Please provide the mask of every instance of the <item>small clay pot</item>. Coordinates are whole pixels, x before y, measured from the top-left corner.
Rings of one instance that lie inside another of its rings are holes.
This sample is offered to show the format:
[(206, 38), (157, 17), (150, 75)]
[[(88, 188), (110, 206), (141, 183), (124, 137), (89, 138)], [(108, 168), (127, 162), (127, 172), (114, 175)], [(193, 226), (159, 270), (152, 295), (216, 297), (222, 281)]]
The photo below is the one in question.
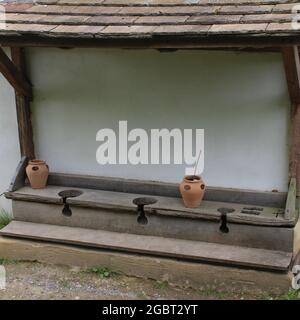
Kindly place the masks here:
[(26, 168), (26, 173), (29, 180), (30, 184), (33, 189), (42, 189), (46, 187), (47, 182), (49, 174), (49, 168), (45, 161), (41, 160), (30, 160), (28, 165)]
[(195, 208), (199, 207), (204, 196), (206, 186), (205, 185), (201, 177), (199, 176), (185, 176), (181, 184), (180, 185), (180, 190), (183, 200), (184, 203), (187, 208)]

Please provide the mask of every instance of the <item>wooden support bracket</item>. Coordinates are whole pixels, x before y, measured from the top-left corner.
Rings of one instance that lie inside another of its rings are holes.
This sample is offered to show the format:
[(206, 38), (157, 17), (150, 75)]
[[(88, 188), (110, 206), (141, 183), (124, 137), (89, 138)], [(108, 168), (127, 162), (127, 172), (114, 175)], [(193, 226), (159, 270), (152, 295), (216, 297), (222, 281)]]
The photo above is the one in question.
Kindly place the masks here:
[(28, 163), (28, 158), (25, 156), (24, 155), (19, 163), (14, 176), (9, 187), (8, 192), (12, 192), (16, 191), (25, 185), (26, 173), (26, 167)]
[(24, 75), (14, 63), (9, 58), (5, 53), (1, 47), (0, 50), (0, 71), (7, 80), (14, 88), (16, 92), (30, 98), (32, 97), (32, 87)]

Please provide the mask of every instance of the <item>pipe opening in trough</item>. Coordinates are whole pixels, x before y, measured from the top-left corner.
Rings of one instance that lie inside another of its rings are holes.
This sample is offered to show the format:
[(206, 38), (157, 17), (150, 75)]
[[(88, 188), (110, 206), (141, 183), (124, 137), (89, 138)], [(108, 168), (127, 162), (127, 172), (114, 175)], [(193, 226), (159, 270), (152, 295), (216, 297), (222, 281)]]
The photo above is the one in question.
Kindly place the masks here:
[(83, 194), (83, 192), (79, 190), (64, 190), (58, 193), (58, 195), (62, 198), (64, 206), (62, 210), (62, 214), (68, 217), (72, 216), (72, 211), (68, 203), (67, 204), (67, 199), (70, 198), (74, 198), (79, 196)]
[(137, 213), (138, 217), (137, 218), (137, 222), (142, 225), (144, 225), (148, 224), (148, 220), (145, 213), (144, 208), (145, 205), (149, 205), (154, 204), (158, 201), (154, 198), (146, 197), (141, 197), (139, 198), (135, 198), (133, 201), (134, 204), (137, 205)]
[(58, 195), (62, 198), (64, 199), (69, 198), (77, 197), (83, 194), (83, 192), (79, 190), (64, 190), (58, 193)]
[(229, 229), (227, 225), (227, 214), (235, 211), (235, 209), (231, 208), (219, 208), (218, 210), (221, 214), (221, 225), (219, 229), (222, 233), (229, 233)]
[(257, 216), (261, 214), (262, 213), (264, 209), (259, 207), (246, 207), (240, 212), (243, 214), (253, 215), (257, 215)]

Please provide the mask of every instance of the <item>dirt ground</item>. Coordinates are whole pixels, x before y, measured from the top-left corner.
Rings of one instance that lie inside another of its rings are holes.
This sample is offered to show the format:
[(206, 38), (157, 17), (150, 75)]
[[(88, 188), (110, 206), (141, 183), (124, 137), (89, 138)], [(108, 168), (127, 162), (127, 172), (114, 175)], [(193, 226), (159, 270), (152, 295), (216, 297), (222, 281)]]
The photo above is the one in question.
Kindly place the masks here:
[(172, 287), (167, 283), (135, 278), (111, 273), (110, 270), (98, 268), (83, 270), (82, 269), (28, 262), (0, 261), (5, 266), (6, 272), (6, 290), (0, 290), (0, 299), (18, 300), (23, 299), (31, 299), (35, 300), (46, 299), (97, 299), (106, 300), (123, 299), (127, 300), (134, 299), (153, 299), (157, 300), (164, 299), (174, 299), (178, 300), (193, 299), (294, 299), (299, 298), (299, 293), (292, 291), (283, 296), (272, 296), (267, 293), (261, 293), (253, 295), (248, 295), (241, 292), (237, 293), (229, 292), (219, 292), (217, 288), (202, 288), (198, 291), (193, 289), (185, 288)]

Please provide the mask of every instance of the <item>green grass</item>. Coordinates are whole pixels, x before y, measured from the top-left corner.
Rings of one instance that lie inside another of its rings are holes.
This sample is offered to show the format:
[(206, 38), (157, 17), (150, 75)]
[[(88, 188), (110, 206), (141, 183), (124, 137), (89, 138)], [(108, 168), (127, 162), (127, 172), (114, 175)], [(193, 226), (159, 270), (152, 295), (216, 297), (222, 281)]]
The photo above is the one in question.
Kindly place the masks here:
[(18, 262), (15, 260), (8, 259), (2, 258), (0, 258), (0, 265), (17, 264), (16, 263)]
[(213, 297), (219, 299), (224, 299), (228, 298), (233, 294), (229, 294), (231, 293), (224, 291), (216, 289), (218, 288), (210, 287), (206, 287), (196, 291), (200, 294), (200, 295), (208, 298)]
[(227, 300), (230, 299), (249, 300), (247, 299), (262, 300), (295, 300), (299, 299), (300, 291), (291, 289), (285, 294), (279, 294), (266, 292), (254, 293), (249, 293), (242, 291), (226, 291), (218, 290), (218, 288), (212, 287), (207, 287), (200, 290), (196, 290), (201, 296), (209, 298), (223, 299)]
[[(4, 228), (4, 227), (10, 223), (12, 219), (11, 215), (3, 210), (1, 210), (0, 213), (0, 229)], [(17, 262), (14, 260), (0, 258), (0, 265), (14, 264)]]
[(105, 267), (93, 267), (85, 270), (86, 273), (92, 273), (96, 274), (102, 278), (108, 278), (116, 274), (117, 273), (112, 272), (109, 268)]
[(290, 289), (287, 294), (286, 297), (287, 300), (299, 300), (300, 298), (300, 290)]
[(71, 289), (72, 285), (68, 280), (62, 279), (58, 281), (59, 285), (64, 288), (67, 289)]
[(285, 294), (278, 294), (280, 295), (273, 294), (263, 293), (259, 295), (258, 296), (257, 298), (261, 300), (299, 300), (300, 298), (300, 292), (299, 290), (295, 290), (291, 288), (290, 288), (288, 292)]
[(4, 227), (10, 223), (12, 219), (11, 215), (3, 210), (1, 210), (0, 213), (0, 229), (4, 228)]
[(136, 296), (138, 300), (148, 300), (149, 298), (145, 292), (143, 291), (142, 291), (138, 293), (137, 294)]
[(169, 285), (168, 281), (156, 281), (154, 284), (154, 288), (157, 289), (162, 289), (160, 290), (166, 289), (170, 286)]

